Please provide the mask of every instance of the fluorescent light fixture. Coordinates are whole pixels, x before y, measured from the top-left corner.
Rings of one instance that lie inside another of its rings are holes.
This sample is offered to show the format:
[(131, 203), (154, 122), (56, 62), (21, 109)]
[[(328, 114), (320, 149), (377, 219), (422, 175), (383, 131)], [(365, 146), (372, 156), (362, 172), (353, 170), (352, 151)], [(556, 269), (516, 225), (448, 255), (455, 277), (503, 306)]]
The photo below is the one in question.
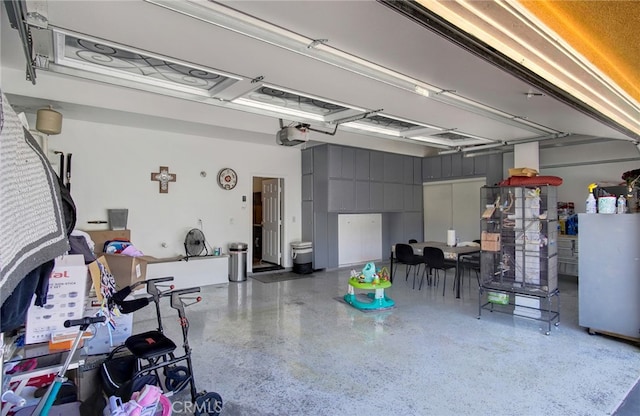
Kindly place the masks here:
[(388, 128), (367, 124), (355, 122), (348, 122), (341, 125), (343, 126), (359, 130), (363, 130), (369, 132), (382, 134), (395, 137), (402, 137), (399, 131), (394, 129)]
[(430, 97), (431, 93), (430, 90), (423, 87), (419, 85), (416, 85), (414, 91), (418, 94), (426, 97)]
[(264, 110), (282, 115), (286, 115), (294, 117), (299, 121), (307, 119), (317, 121), (324, 121), (324, 117), (321, 115), (297, 110), (269, 104), (255, 101), (244, 98), (238, 98), (231, 101), (232, 103), (246, 106), (257, 109)]

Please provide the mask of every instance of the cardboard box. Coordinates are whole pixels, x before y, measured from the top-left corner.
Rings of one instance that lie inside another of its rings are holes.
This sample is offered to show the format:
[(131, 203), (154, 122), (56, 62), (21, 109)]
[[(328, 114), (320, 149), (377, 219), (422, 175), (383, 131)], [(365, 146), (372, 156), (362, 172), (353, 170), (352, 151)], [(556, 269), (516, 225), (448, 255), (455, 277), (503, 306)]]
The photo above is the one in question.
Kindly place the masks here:
[(49, 280), (48, 292), (46, 304), (42, 307), (34, 306), (35, 296), (27, 312), (25, 344), (48, 342), (53, 332), (66, 330), (63, 323), (69, 319), (82, 319), (84, 308), (84, 300), (87, 288), (88, 274), (83, 255), (66, 255), (55, 258), (55, 265)]
[(130, 230), (98, 230), (94, 231), (85, 231), (88, 233), (95, 245), (94, 252), (98, 255), (103, 252), (104, 244), (106, 241), (115, 240), (127, 240), (131, 241), (130, 236)]
[(500, 233), (491, 233), (484, 231), (481, 234), (481, 250), (486, 251), (500, 251), (501, 247), (500, 240)]
[(134, 257), (117, 254), (103, 254), (96, 260), (101, 262), (103, 266), (106, 262), (108, 269), (114, 277), (116, 283), (116, 287), (118, 290), (144, 280), (146, 279), (147, 261), (154, 258), (148, 256)]

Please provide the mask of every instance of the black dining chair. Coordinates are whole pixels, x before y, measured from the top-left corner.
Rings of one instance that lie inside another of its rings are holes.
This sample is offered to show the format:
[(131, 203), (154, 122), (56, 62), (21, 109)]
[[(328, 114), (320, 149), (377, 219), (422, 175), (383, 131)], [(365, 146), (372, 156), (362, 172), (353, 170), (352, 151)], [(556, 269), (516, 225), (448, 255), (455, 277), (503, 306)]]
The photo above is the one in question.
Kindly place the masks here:
[[(459, 257), (460, 266), (462, 267), (462, 275), (464, 278), (465, 270), (469, 275), (469, 289), (471, 289), (471, 273), (474, 272), (475, 273), (478, 286), (480, 285), (480, 280), (479, 276), (480, 272), (480, 253), (479, 252), (475, 253), (467, 254)], [(480, 244), (482, 240), (473, 240), (474, 243)]]
[(419, 271), (420, 265), (424, 263), (423, 256), (415, 255), (413, 249), (409, 244), (399, 243), (395, 245), (395, 255), (398, 263), (406, 264), (405, 281), (407, 281), (411, 269), (413, 266), (414, 270), (413, 288), (415, 288), (415, 282), (417, 274)]
[(443, 296), (444, 296), (446, 285), (446, 274), (447, 270), (456, 268), (456, 265), (445, 261), (444, 253), (442, 249), (435, 247), (425, 247), (423, 250), (423, 257), (425, 264), (425, 270), (423, 270), (423, 275), (421, 280), (420, 287), (422, 286), (422, 281), (427, 268), (431, 271), (435, 269), (435, 278), (437, 279), (436, 288), (439, 281), (439, 272), (440, 270), (444, 271)]
[(419, 242), (415, 239), (409, 239), (408, 242), (410, 244)]

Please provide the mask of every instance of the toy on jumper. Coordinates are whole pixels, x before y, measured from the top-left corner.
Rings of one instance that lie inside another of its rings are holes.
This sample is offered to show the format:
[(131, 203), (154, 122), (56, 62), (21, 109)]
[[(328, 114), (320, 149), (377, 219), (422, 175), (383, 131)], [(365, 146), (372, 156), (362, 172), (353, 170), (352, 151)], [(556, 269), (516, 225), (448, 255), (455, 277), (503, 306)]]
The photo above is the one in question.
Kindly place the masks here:
[[(394, 307), (395, 303), (392, 299), (387, 297), (384, 292), (384, 289), (391, 287), (388, 270), (384, 267), (376, 272), (374, 263), (371, 262), (366, 264), (361, 273), (352, 270), (347, 293), (343, 296), (345, 301), (356, 309), (368, 311), (375, 310), (385, 310)], [(355, 289), (374, 291), (366, 294), (369, 300), (361, 300), (356, 297)]]

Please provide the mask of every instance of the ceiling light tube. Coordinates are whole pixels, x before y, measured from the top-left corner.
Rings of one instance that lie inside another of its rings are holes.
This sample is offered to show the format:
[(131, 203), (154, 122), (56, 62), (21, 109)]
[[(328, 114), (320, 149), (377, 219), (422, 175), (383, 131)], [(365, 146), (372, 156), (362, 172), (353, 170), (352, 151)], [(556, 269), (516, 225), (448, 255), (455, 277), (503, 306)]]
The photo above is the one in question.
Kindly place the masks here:
[(324, 121), (323, 116), (311, 113), (301, 111), (273, 105), (268, 104), (251, 100), (244, 98), (238, 98), (231, 101), (231, 103), (236, 104), (242, 105), (258, 109), (270, 111), (278, 114), (282, 114), (292, 116), (301, 119), (307, 119), (317, 121)]
[(490, 150), (474, 152), (467, 152), (463, 154), (464, 159), (465, 158), (469, 158), (488, 155), (496, 154), (500, 154), (505, 152), (505, 150), (501, 150), (495, 149), (497, 150)]
[(546, 141), (544, 140), (563, 138), (569, 136), (569, 133), (560, 133), (556, 134), (551, 134), (544, 136), (536, 137), (527, 139), (517, 140), (512, 140), (505, 142), (508, 145), (514, 145), (535, 142)]
[(508, 143), (504, 141), (502, 141), (498, 143), (494, 143), (483, 145), (479, 145), (466, 147), (461, 149), (462, 152), (466, 152), (478, 150), (483, 150), (492, 149), (508, 145)]
[(368, 131), (368, 132), (377, 133), (397, 137), (402, 137), (398, 131), (382, 127), (380, 127), (363, 123), (351, 122), (347, 122), (342, 124), (342, 126), (347, 127), (354, 129)]
[(414, 90), (417, 94), (422, 95), (426, 97), (430, 97), (431, 93), (431, 91), (419, 85), (416, 85)]

